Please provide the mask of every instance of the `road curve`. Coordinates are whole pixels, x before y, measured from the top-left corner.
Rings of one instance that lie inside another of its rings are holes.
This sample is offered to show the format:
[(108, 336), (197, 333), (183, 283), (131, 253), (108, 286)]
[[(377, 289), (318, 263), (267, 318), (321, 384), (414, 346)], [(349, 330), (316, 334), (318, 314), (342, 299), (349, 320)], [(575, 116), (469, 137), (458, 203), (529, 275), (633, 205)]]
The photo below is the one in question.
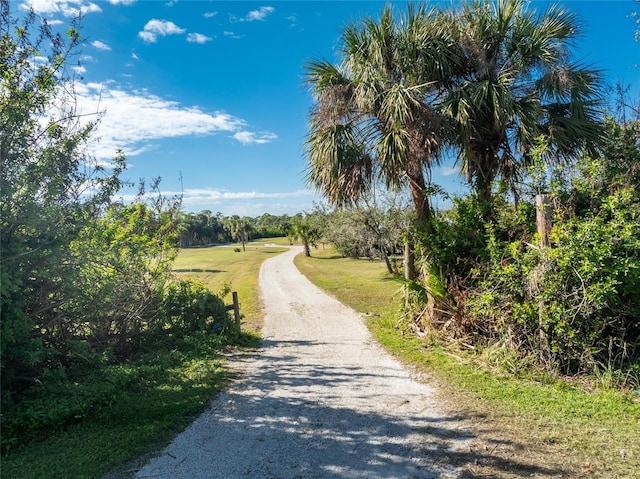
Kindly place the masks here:
[(376, 344), (357, 313), (321, 291), (300, 274), (292, 260), (302, 249), (294, 246), (289, 251), (266, 260), (261, 269), (259, 281), (265, 310), (262, 348), (254, 357), (244, 359), (243, 375), (215, 398), (210, 407), (160, 454), (137, 473), (135, 478), (208, 479), (263, 478), (267, 479), (320, 478), (413, 479), (458, 477), (457, 471), (449, 465), (456, 454), (462, 454), (467, 440), (461, 423), (440, 413), (434, 403), (433, 389), (412, 379), (410, 373)]

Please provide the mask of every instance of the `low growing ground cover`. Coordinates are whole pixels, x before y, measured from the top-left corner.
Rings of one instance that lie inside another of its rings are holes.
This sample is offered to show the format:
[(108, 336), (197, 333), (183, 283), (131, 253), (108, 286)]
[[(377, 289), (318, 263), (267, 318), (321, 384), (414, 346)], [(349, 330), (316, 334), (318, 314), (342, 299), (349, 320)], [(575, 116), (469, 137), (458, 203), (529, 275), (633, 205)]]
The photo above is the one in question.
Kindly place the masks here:
[[(123, 364), (106, 361), (104, 366), (48, 385), (46, 389), (35, 395), (28, 406), (20, 411), (26, 422), (31, 415), (52, 417), (51, 427), (37, 432), (3, 454), (0, 475), (4, 477), (17, 479), (28, 478), (97, 478), (131, 460), (164, 446), (172, 436), (183, 429), (207, 406), (214, 395), (226, 382), (230, 375), (225, 366), (224, 354), (231, 349), (256, 347), (259, 343), (258, 336), (250, 331), (260, 325), (259, 296), (256, 276), (263, 260), (279, 252), (281, 248), (248, 245), (245, 252), (236, 252), (234, 247), (189, 249), (181, 251), (174, 267), (177, 277), (202, 279), (215, 294), (225, 287), (239, 292), (244, 333), (239, 336), (199, 331), (180, 338), (167, 337), (160, 340), (133, 361)], [(71, 410), (75, 419), (71, 424), (55, 424), (55, 417), (69, 416)], [(119, 477), (130, 477), (132, 466), (124, 466)], [(3, 430), (7, 422), (8, 411), (3, 410)], [(225, 303), (230, 304), (230, 295), (225, 298)]]
[(400, 290), (401, 284), (387, 274), (383, 263), (342, 258), (330, 250), (312, 250), (312, 258), (296, 257), (297, 267), (316, 284), (356, 310), (366, 313), (368, 325), (377, 339), (395, 355), (413, 367), (417, 373), (438, 385), (440, 398), (450, 413), (466, 417), (476, 439), (465, 461), (465, 477), (553, 477), (636, 478), (640, 469), (640, 400), (634, 393), (595, 388), (589, 378), (564, 380), (509, 363), (510, 358), (500, 358), (500, 351), (466, 352), (458, 348), (445, 348), (413, 336), (402, 318)]

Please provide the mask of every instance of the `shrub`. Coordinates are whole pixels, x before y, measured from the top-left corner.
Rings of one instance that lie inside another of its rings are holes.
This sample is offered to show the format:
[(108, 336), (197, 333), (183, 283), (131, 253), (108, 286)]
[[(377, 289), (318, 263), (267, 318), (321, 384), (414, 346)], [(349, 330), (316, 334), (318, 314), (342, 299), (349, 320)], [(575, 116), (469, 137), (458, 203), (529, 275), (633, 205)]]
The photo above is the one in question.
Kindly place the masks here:
[(193, 280), (181, 280), (174, 283), (169, 284), (163, 293), (161, 314), (162, 322), (161, 326), (162, 330), (168, 330), (176, 334), (184, 334), (195, 331), (227, 330), (231, 323), (222, 299), (210, 292), (203, 283)]

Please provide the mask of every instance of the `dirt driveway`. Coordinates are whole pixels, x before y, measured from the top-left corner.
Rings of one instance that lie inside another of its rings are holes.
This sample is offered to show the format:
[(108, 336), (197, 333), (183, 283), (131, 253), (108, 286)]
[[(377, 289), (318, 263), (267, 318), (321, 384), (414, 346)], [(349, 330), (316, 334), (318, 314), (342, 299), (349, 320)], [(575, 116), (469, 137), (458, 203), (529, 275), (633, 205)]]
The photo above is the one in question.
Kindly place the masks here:
[(265, 309), (264, 346), (256, 355), (242, 360), (243, 374), (212, 402), (211, 407), (161, 453), (137, 473), (136, 478), (199, 479), (274, 478), (392, 478), (457, 478), (457, 471), (448, 465), (451, 457), (468, 450), (468, 434), (461, 422), (438, 411), (431, 387), (412, 380), (410, 373), (380, 348), (371, 337), (358, 314), (322, 292), (299, 273), (293, 264), (293, 257), (302, 250), (295, 246), (289, 251), (266, 261), (261, 268), (260, 283)]

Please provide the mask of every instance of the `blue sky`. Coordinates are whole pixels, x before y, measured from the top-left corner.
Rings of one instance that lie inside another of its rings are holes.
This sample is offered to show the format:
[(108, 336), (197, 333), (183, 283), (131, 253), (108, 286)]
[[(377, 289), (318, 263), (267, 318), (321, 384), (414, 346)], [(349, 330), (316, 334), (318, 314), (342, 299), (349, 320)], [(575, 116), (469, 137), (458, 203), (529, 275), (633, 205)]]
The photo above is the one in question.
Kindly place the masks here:
[[(161, 190), (166, 194), (183, 193), (183, 210), (197, 212), (206, 209), (226, 215), (258, 216), (266, 212), (277, 215), (311, 211), (313, 203), (322, 199), (306, 186), (303, 147), (311, 98), (303, 83), (303, 66), (308, 59), (325, 57), (333, 60), (343, 25), (366, 14), (377, 15), (385, 2), (371, 1), (278, 1), (250, 2), (238, 1), (64, 0), (11, 1), (14, 5), (30, 6), (54, 25), (68, 25), (69, 17), (79, 10), (84, 13), (82, 35), (86, 40), (77, 58), (76, 81), (79, 108), (83, 113), (104, 112), (98, 130), (99, 141), (91, 146), (97, 160), (112, 158), (117, 147), (126, 151), (129, 167), (123, 177), (131, 181), (162, 177)], [(628, 16), (640, 6), (631, 0), (570, 0), (561, 2), (577, 11), (584, 24), (583, 37), (576, 56), (606, 71), (609, 81), (632, 85), (636, 98), (640, 92), (640, 43), (634, 41), (634, 20)], [(434, 173), (434, 180), (450, 191), (459, 190), (461, 182), (451, 164), (445, 164)], [(542, 8), (543, 3), (532, 1), (533, 7)], [(407, 2), (393, 2), (402, 8)]]

